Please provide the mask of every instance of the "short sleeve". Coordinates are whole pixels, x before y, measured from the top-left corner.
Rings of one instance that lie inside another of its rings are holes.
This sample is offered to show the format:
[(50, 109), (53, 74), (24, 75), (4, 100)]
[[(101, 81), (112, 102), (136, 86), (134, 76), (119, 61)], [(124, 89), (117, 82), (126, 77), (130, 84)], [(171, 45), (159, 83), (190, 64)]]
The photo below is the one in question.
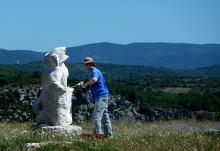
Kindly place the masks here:
[(91, 79), (94, 78), (98, 79), (98, 72), (96, 70), (92, 70), (91, 73), (90, 77)]

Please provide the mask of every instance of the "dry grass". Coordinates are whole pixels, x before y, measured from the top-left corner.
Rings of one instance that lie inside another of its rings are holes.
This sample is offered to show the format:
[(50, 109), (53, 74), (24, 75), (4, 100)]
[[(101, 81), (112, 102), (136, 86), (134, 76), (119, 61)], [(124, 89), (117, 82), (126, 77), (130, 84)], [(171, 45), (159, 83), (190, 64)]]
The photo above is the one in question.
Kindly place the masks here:
[[(204, 130), (208, 128), (213, 128), (220, 129), (220, 122), (213, 122), (205, 121), (201, 122), (197, 121), (190, 120), (186, 121), (174, 121), (151, 123), (138, 123), (125, 121), (121, 122), (113, 122), (114, 139), (86, 140), (79, 137), (69, 136), (68, 137), (62, 136), (57, 137), (52, 135), (44, 136), (37, 134), (33, 133), (30, 128), (31, 123), (19, 124), (0, 124), (0, 134), (4, 134), (0, 136), (0, 150), (28, 150), (24, 147), (26, 143), (31, 143), (51, 141), (61, 142), (59, 143), (46, 145), (38, 149), (39, 150), (105, 150), (119, 151), (123, 150), (127, 151), (132, 150), (148, 150), (152, 151), (159, 150), (167, 151), (174, 150), (176, 151), (181, 150), (202, 150), (206, 151), (215, 150), (217, 151), (220, 150), (220, 135), (208, 135), (204, 133)], [(80, 125), (83, 129), (85, 133), (90, 133), (92, 129), (92, 123), (85, 123)], [(70, 143), (66, 144), (62, 143), (65, 141)]]
[(176, 87), (168, 87), (160, 90), (163, 91), (161, 92), (168, 93), (179, 94), (183, 94), (188, 93), (191, 88)]

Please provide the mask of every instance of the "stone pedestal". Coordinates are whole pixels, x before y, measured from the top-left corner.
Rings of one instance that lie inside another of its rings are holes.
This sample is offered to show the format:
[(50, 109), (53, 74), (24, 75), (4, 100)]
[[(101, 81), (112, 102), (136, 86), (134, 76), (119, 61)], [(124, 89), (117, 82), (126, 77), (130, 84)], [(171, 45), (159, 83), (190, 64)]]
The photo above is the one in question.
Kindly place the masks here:
[(45, 134), (43, 133), (49, 133), (57, 135), (78, 135), (82, 134), (82, 128), (78, 126), (74, 125), (69, 125), (67, 126), (43, 126), (39, 128), (38, 128), (41, 132), (41, 133)]

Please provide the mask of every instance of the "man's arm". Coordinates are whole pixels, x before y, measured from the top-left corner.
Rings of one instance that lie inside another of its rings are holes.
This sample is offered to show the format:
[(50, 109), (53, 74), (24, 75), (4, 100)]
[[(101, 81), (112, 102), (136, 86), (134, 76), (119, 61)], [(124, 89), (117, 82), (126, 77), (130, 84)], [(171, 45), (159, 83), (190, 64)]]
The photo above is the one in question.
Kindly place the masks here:
[(97, 79), (98, 78), (94, 77), (92, 78), (87, 82), (82, 85), (82, 88), (86, 88), (86, 87), (91, 85), (95, 83), (97, 80)]

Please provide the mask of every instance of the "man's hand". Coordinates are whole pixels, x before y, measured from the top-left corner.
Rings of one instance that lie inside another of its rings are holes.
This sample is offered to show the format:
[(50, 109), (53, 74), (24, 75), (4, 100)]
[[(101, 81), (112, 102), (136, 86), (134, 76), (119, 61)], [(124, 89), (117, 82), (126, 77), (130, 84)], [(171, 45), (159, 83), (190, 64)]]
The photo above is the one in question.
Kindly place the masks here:
[(76, 86), (81, 86), (85, 83), (82, 81), (80, 82), (75, 85)]
[(95, 83), (97, 80), (96, 78), (91, 78), (88, 82), (84, 83), (81, 87), (84, 89), (88, 86), (89, 86)]
[(84, 89), (87, 87), (85, 82), (81, 87)]

